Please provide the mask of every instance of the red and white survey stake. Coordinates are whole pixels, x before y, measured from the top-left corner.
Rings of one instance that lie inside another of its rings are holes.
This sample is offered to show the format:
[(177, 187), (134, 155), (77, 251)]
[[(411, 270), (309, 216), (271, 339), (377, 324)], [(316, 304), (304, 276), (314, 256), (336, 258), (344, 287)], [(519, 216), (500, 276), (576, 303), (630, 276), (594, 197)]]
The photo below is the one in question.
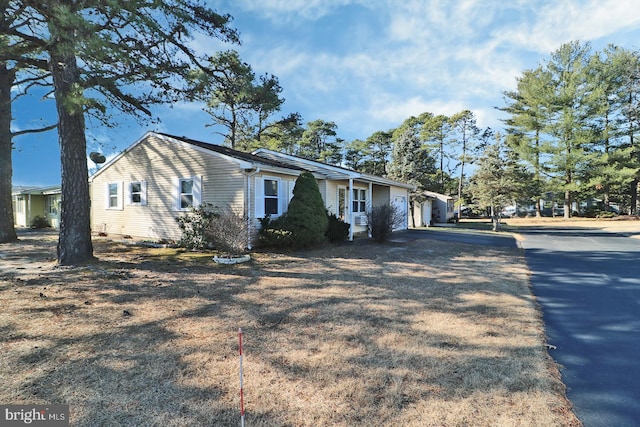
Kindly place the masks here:
[(242, 331), (240, 327), (238, 332), (239, 344), (239, 371), (240, 393), (240, 407), (241, 423), (241, 427), (244, 427), (245, 423), (244, 397), (243, 394), (243, 354), (242, 335)]

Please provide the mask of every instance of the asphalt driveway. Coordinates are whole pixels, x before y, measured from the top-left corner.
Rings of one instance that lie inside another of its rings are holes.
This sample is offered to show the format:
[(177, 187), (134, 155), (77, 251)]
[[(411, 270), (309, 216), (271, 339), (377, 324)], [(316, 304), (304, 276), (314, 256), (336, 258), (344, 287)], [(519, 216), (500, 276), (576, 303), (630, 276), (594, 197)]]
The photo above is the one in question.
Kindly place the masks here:
[(594, 230), (534, 229), (522, 232), (526, 260), (531, 271), (533, 292), (541, 305), (549, 344), (556, 346), (550, 353), (561, 366), (562, 376), (577, 415), (587, 427), (606, 426), (637, 426), (640, 422), (640, 241), (625, 235)]

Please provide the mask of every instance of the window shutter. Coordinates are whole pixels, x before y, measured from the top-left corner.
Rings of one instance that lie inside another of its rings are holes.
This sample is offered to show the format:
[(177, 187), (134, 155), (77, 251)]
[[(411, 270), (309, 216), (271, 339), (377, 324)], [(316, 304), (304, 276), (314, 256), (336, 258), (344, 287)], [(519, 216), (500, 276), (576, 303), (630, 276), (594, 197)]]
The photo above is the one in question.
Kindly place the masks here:
[(181, 210), (180, 197), (180, 178), (178, 177), (174, 177), (173, 180), (173, 197), (174, 201), (173, 205), (176, 210)]
[(111, 183), (107, 182), (104, 187), (105, 189), (105, 196), (104, 200), (105, 204), (104, 207), (105, 209), (109, 209), (110, 207), (110, 203), (109, 184)]
[(289, 199), (288, 198), (289, 191), (288, 189), (289, 185), (288, 184), (289, 182), (285, 180), (278, 180), (278, 203), (279, 205), (278, 214), (281, 215), (287, 211)]
[(117, 207), (118, 211), (123, 209), (124, 201), (124, 193), (123, 189), (125, 184), (121, 181), (117, 183)]
[(295, 180), (289, 180), (288, 182), (289, 186), (288, 193), (288, 199), (287, 203), (289, 203), (293, 197), (293, 191), (295, 187)]
[(133, 204), (132, 199), (132, 183), (130, 182), (126, 185), (125, 199), (125, 203), (128, 207), (129, 206)]
[(264, 180), (260, 177), (256, 177), (254, 183), (255, 183), (254, 192), (255, 196), (254, 197), (255, 202), (254, 206), (254, 212), (255, 218), (262, 218), (265, 216), (264, 211)]
[(201, 176), (195, 176), (191, 179), (193, 179), (193, 207), (198, 207), (201, 205), (202, 201), (202, 180)]
[(140, 203), (140, 205), (145, 206), (147, 205), (147, 183), (146, 181), (142, 181), (140, 182), (141, 186)]

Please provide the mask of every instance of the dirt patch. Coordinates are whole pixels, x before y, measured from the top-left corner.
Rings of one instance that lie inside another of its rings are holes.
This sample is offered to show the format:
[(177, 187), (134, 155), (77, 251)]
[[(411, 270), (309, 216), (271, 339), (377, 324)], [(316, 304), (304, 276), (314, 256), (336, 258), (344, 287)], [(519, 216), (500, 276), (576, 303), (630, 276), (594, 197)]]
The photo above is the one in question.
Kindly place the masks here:
[(97, 262), (77, 268), (60, 268), (55, 265), (55, 234), (23, 233), (19, 243), (1, 245), (0, 272), (0, 354), (0, 401), (10, 403), (63, 403), (71, 405), (72, 425), (239, 425), (238, 328), (244, 329), (244, 384), (248, 425), (261, 426), (373, 425), (408, 426), (580, 425), (564, 396), (564, 387), (544, 345), (543, 326), (529, 290), (528, 271), (518, 249), (495, 249), (427, 240), (404, 241), (381, 245), (364, 241), (300, 253), (254, 253), (250, 263), (227, 266), (214, 264), (209, 254), (147, 248), (101, 239), (94, 241)]

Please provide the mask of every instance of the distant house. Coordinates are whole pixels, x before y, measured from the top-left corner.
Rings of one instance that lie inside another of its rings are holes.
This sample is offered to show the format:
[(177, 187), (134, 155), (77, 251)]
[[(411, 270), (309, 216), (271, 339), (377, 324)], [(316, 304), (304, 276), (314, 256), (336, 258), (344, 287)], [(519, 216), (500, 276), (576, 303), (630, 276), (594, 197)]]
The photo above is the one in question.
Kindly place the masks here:
[(373, 204), (394, 203), (405, 215), (406, 221), (400, 228), (408, 228), (408, 199), (412, 186), (380, 177), (264, 149), (259, 150), (252, 154), (238, 151), (226, 147), (162, 133), (148, 132), (90, 177), (91, 211), (92, 227), (94, 231), (131, 236), (135, 238), (158, 240), (176, 240), (182, 237), (175, 218), (204, 203), (216, 206), (228, 206), (240, 214), (246, 214), (254, 228), (259, 226), (259, 220), (267, 215), (278, 217), (286, 211), (297, 178), (302, 171), (310, 171), (316, 178), (327, 210), (350, 224), (350, 238), (359, 233), (366, 233), (366, 212)]
[(423, 194), (427, 199), (423, 202), (414, 206), (413, 218), (416, 227), (432, 225), (436, 223), (445, 223), (454, 218), (454, 201), (453, 197), (430, 191), (424, 191)]
[(31, 227), (36, 217), (43, 218), (50, 227), (59, 228), (60, 218), (61, 186), (51, 186), (49, 187), (14, 187), (12, 190), (12, 198), (14, 217), (14, 225), (17, 227)]

